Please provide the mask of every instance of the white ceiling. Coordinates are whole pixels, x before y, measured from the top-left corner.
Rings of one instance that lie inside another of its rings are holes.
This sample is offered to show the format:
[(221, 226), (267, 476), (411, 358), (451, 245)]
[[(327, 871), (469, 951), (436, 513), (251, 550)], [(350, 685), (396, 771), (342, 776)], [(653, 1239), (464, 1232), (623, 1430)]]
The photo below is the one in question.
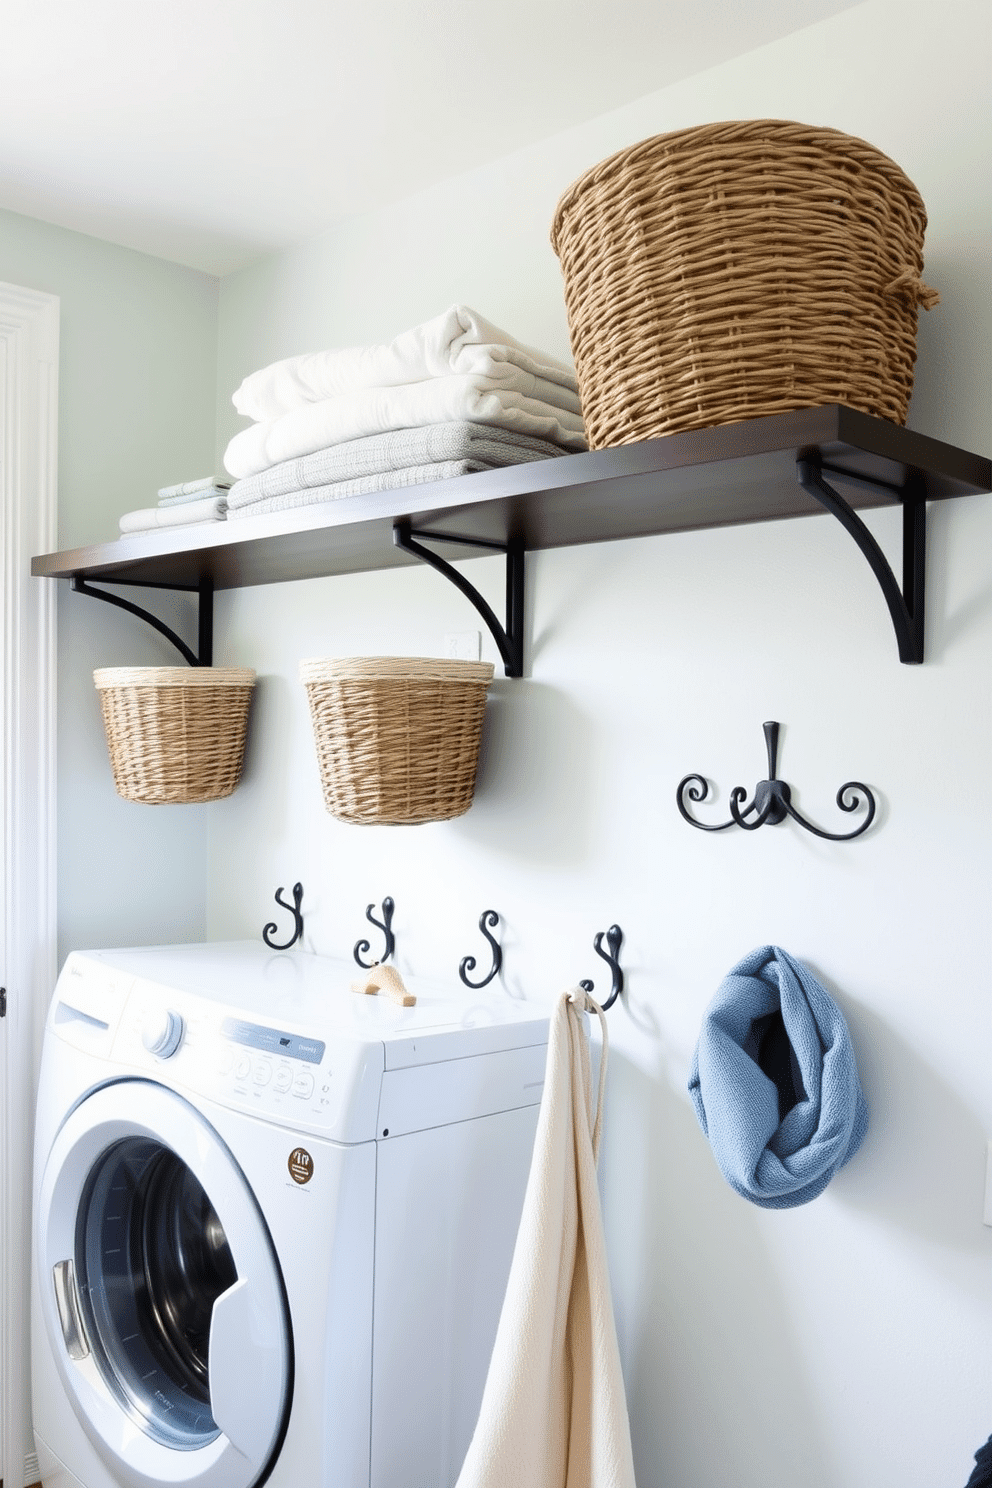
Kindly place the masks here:
[(0, 0), (0, 206), (222, 275), (267, 252), (314, 235), (341, 219), (507, 153), (855, 5), (859, 0), (497, 0), (488, 6), (465, 0), (175, 0)]

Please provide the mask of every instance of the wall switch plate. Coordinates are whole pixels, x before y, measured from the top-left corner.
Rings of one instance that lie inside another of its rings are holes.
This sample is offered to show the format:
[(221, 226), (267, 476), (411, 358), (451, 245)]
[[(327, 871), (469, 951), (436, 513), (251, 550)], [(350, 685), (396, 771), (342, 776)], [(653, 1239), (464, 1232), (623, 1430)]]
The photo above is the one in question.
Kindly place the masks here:
[(481, 660), (481, 634), (478, 630), (446, 633), (444, 637), (444, 650), (446, 658), (473, 661)]
[(985, 1188), (983, 1222), (986, 1226), (992, 1227), (992, 1138), (987, 1143)]

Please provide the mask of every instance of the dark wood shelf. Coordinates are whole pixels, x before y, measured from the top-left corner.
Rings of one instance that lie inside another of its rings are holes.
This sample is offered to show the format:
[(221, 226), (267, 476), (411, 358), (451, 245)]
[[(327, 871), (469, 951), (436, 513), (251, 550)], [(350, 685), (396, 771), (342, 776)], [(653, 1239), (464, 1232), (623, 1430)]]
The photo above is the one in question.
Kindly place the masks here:
[[(852, 507), (860, 509), (899, 504), (902, 490), (913, 484), (931, 501), (992, 490), (990, 460), (839, 405), (828, 405), (590, 453), (577, 454), (273, 514), (125, 536), (111, 542), (35, 557), (33, 575), (135, 585), (194, 588), (207, 579), (221, 589), (380, 569), (419, 561), (393, 544), (393, 527), (401, 518), (435, 539), (438, 551), (451, 560), (472, 556), (464, 544), (443, 544), (445, 534), (492, 543), (519, 540), (529, 551), (821, 513), (824, 508), (798, 485), (797, 459), (820, 459)], [(854, 483), (859, 479), (879, 483), (869, 490)]]

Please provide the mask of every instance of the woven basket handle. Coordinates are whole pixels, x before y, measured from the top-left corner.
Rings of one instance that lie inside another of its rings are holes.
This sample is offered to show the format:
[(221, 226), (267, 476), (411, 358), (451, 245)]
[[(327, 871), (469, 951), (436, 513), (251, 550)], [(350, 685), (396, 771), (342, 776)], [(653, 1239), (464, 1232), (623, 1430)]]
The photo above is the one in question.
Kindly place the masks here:
[(911, 269), (906, 269), (884, 287), (884, 294), (889, 295), (899, 295), (913, 304), (919, 305), (928, 311), (936, 306), (940, 301), (939, 292), (923, 283), (916, 272)]

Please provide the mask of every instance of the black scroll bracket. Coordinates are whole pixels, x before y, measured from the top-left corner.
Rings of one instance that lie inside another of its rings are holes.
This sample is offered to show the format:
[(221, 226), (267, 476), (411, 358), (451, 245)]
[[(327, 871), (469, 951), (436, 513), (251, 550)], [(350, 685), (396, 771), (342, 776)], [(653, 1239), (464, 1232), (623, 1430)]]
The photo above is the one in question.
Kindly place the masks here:
[[(920, 471), (910, 471), (903, 487), (863, 477), (824, 463), (817, 457), (800, 457), (797, 461), (798, 483), (842, 524), (866, 558), (879, 584), (889, 610), (895, 632), (900, 662), (919, 665), (924, 659), (926, 547), (926, 493), (924, 480)], [(874, 490), (888, 490), (901, 502), (903, 513), (902, 554), (903, 583), (901, 588), (881, 548), (865, 524), (849, 504), (822, 476), (825, 471), (851, 484)]]
[[(506, 676), (517, 679), (523, 676), (523, 655), (525, 551), (522, 538), (510, 538), (506, 543), (439, 533), (429, 533), (414, 529), (408, 519), (399, 519), (393, 529), (394, 545), (426, 562), (456, 586), (476, 609), (490, 631), (499, 649)], [(506, 562), (506, 625), (501, 625), (495, 613), (480, 593), (457, 569), (414, 539), (424, 539), (493, 550), (504, 553)]]
[(197, 648), (195, 652), (167, 625), (157, 617), (125, 598), (91, 586), (90, 582), (75, 574), (71, 580), (72, 591), (112, 604), (140, 618), (163, 635), (180, 653), (191, 667), (208, 667), (212, 665), (213, 642), (213, 602), (214, 586), (212, 578), (202, 578), (196, 585), (164, 584), (148, 583), (139, 587), (157, 588), (196, 593), (198, 597), (198, 627)]
[(283, 890), (281, 885), (276, 891), (274, 897), (277, 904), (291, 912), (294, 918), (294, 930), (290, 939), (283, 945), (276, 944), (270, 937), (279, 930), (275, 921), (267, 923), (263, 928), (262, 935), (264, 943), (273, 950), (281, 951), (290, 949), (303, 936), (303, 917), (300, 908), (304, 891), (301, 883), (297, 882), (293, 887), (293, 905), (289, 904), (282, 896)]
[(359, 966), (365, 969), (387, 962), (395, 951), (395, 939), (391, 926), (394, 909), (394, 900), (387, 896), (382, 902), (381, 909), (383, 917), (381, 921), (375, 918), (373, 914), (374, 904), (368, 904), (366, 911), (366, 919), (382, 931), (385, 938), (385, 948), (383, 954), (375, 960), (367, 961), (362, 959), (363, 954), (368, 953), (372, 947), (367, 939), (359, 940), (353, 948), (354, 959)]
[(467, 973), (475, 970), (477, 963), (475, 956), (467, 955), (462, 958), (459, 967), (459, 977), (467, 987), (476, 990), (486, 986), (500, 971), (502, 964), (502, 947), (489, 931), (499, 925), (499, 914), (493, 910), (488, 910), (483, 913), (478, 922), (479, 929), (490, 945), (492, 954), (492, 965), (487, 975), (480, 981), (471, 981)]
[[(612, 980), (610, 997), (600, 1004), (602, 1011), (608, 1011), (624, 988), (624, 974), (619, 962), (619, 953), (623, 937), (622, 929), (615, 923), (604, 933), (610, 951), (604, 951), (602, 947), (604, 932), (597, 932), (593, 942), (594, 950), (610, 965)], [(594, 991), (594, 982), (585, 978), (579, 985), (590, 994)]]
[[(837, 790), (836, 803), (841, 810), (848, 813), (867, 805), (867, 815), (854, 831), (844, 834), (834, 834), (821, 829), (804, 818), (791, 803), (791, 791), (787, 783), (775, 777), (780, 724), (774, 721), (763, 724), (768, 762), (768, 778), (757, 783), (752, 801), (746, 805), (747, 791), (742, 787), (734, 787), (730, 796), (731, 821), (709, 825), (696, 819), (685, 804), (685, 797), (696, 803), (706, 800), (709, 788), (706, 778), (696, 773), (685, 775), (677, 788), (676, 801), (681, 815), (691, 825), (705, 831), (721, 831), (736, 824), (748, 831), (754, 831), (766, 823), (776, 825), (790, 816), (803, 828), (821, 838), (832, 841), (849, 841), (863, 834), (872, 823), (876, 810), (875, 797), (867, 786), (857, 781), (846, 782)], [(745, 820), (753, 814), (754, 821)]]

